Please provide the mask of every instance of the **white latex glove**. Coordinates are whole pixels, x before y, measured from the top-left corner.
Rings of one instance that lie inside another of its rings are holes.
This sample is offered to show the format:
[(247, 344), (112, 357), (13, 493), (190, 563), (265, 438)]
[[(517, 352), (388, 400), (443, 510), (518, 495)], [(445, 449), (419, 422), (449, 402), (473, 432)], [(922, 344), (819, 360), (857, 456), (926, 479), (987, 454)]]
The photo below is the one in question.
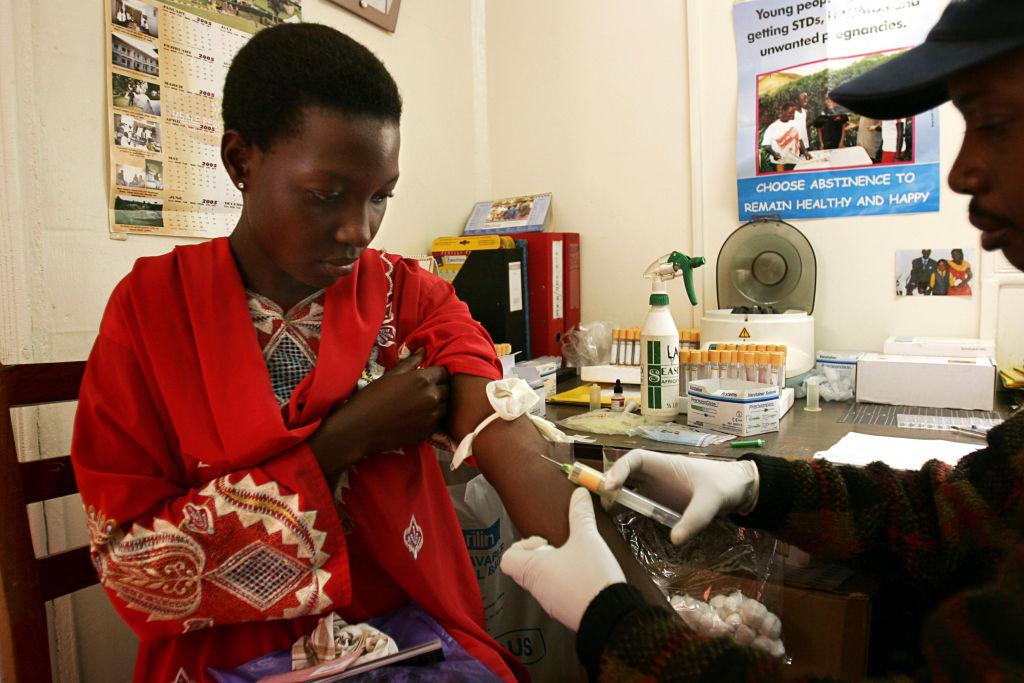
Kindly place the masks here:
[(613, 494), (629, 479), (638, 492), (680, 512), (683, 518), (671, 529), (670, 538), (673, 543), (681, 544), (705, 528), (717, 515), (738, 512), (749, 512), (757, 501), (759, 478), (756, 465), (748, 460), (727, 462), (635, 449), (618, 460), (605, 475), (604, 490)]
[(577, 487), (570, 500), (569, 517), (570, 534), (565, 544), (558, 548), (552, 547), (543, 537), (533, 536), (516, 542), (501, 556), (501, 570), (532, 595), (550, 615), (572, 630), (577, 631), (585, 611), (594, 598), (607, 586), (625, 581), (625, 576), (612, 553), (598, 532), (593, 506), (589, 491)]

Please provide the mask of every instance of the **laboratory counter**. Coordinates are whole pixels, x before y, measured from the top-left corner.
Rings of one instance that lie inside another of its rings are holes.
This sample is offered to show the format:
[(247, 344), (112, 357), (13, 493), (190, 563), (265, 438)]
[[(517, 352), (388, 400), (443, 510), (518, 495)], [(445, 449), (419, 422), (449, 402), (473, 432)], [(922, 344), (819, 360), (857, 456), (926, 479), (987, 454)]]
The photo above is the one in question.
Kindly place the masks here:
[[(782, 547), (782, 552), (787, 555), (779, 614), (783, 620), (785, 641), (794, 674), (832, 675), (844, 680), (859, 680), (885, 666), (870, 653), (886, 650), (888, 619), (873, 603), (884, 602), (884, 577), (854, 571), (835, 563), (817, 563), (797, 549)], [(603, 447), (621, 449), (644, 448), (666, 452), (699, 452), (712, 457), (735, 458), (749, 452), (792, 458), (812, 459), (817, 452), (828, 449), (850, 432), (879, 436), (956, 441), (985, 447), (983, 438), (949, 431), (901, 428), (896, 426), (892, 407), (846, 402), (821, 402), (821, 412), (804, 411), (805, 401), (800, 398), (781, 420), (778, 432), (736, 438), (762, 438), (767, 442), (763, 448), (730, 448), (728, 442), (707, 448), (680, 446), (629, 436), (586, 434), (594, 438), (594, 443), (573, 445), (575, 458), (596, 468), (602, 468)], [(555, 421), (587, 411), (585, 406), (548, 403), (546, 407), (546, 418)], [(1012, 411), (1015, 397), (1004, 392), (998, 396), (996, 412), (1005, 419)], [(848, 420), (853, 409), (869, 413), (859, 421)], [(572, 377), (559, 390), (569, 389), (580, 383)], [(676, 422), (686, 424), (686, 416), (681, 414)]]
[[(756, 449), (732, 449), (727, 442), (715, 446), (700, 448), (664, 443), (637, 436), (592, 434), (565, 429), (567, 433), (593, 437), (596, 443), (593, 452), (584, 444), (577, 444), (575, 450), (582, 459), (601, 459), (595, 448), (601, 446), (626, 449), (639, 448), (677, 453), (697, 452), (716, 457), (734, 458), (748, 451), (782, 457), (812, 459), (815, 453), (829, 448), (850, 432), (882, 436), (924, 439), (936, 439), (978, 444), (980, 449), (985, 443), (982, 438), (950, 431), (900, 428), (894, 425), (846, 422), (838, 422), (855, 404), (851, 402), (821, 402), (821, 412), (804, 411), (805, 400), (797, 399), (791, 409), (781, 418), (778, 431), (749, 437), (737, 437), (737, 439), (757, 438), (766, 440), (766, 446)], [(554, 422), (588, 410), (584, 406), (549, 403), (546, 407), (546, 418)], [(1009, 412), (1011, 403), (1009, 394), (999, 393), (996, 412), (1005, 417)], [(675, 422), (686, 425), (686, 414), (681, 414)]]

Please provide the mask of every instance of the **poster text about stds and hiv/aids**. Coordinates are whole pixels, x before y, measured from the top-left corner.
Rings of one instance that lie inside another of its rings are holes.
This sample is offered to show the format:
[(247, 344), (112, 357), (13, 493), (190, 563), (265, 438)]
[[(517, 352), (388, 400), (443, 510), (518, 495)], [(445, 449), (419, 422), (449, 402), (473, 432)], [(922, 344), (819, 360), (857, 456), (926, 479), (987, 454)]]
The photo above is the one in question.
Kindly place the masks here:
[(753, 0), (733, 7), (738, 69), (737, 171), (740, 220), (766, 214), (788, 219), (939, 211), (939, 122), (936, 110), (899, 120), (881, 121), (858, 115), (830, 100), (832, 89), (921, 43), (939, 15), (936, 0)]

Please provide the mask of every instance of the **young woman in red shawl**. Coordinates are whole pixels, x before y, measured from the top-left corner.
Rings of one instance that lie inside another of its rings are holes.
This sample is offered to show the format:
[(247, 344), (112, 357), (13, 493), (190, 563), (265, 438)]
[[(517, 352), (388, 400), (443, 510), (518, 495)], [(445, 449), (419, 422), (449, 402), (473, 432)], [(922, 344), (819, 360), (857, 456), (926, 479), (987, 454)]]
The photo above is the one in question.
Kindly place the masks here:
[[(406, 260), (369, 248), (398, 180), (400, 96), (383, 63), (358, 43), (325, 26), (300, 24), (267, 29), (253, 37), (232, 63), (224, 88), (222, 158), (245, 203), (232, 236), (178, 249), (164, 256), (140, 259), (112, 294), (89, 360), (75, 426), (72, 455), (89, 521), (94, 561), (115, 607), (142, 639), (134, 678), (146, 681), (209, 681), (207, 667), (229, 669), (309, 634), (320, 614), (333, 610), (354, 623), (415, 600), (469, 652), (505, 681), (527, 677), (521, 664), (487, 635), (476, 580), (435, 456), (425, 441), (438, 427), (461, 439), (491, 412), (483, 388), (500, 374), (490, 339), (447, 284)], [(522, 533), (565, 539), (569, 484), (533, 454), (545, 444), (527, 420), (488, 426), (474, 442), (479, 467), (498, 490)]]

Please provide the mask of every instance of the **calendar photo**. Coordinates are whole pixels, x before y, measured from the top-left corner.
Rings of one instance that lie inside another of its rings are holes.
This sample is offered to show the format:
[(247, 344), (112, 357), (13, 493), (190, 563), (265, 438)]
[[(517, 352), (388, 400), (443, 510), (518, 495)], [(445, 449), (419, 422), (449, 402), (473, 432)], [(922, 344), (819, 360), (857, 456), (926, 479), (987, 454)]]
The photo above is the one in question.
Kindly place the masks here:
[(117, 164), (116, 169), (116, 183), (117, 187), (141, 188), (145, 188), (145, 169), (141, 166), (135, 166), (128, 164)]
[(114, 135), (115, 145), (122, 148), (129, 148), (158, 153), (162, 151), (161, 128), (159, 124), (145, 119), (114, 113)]
[(133, 31), (144, 34), (152, 38), (159, 38), (159, 14), (158, 9), (155, 5), (139, 0), (110, 0), (111, 20), (113, 25), (129, 31)]
[(143, 166), (138, 166), (131, 163), (116, 164), (115, 182), (118, 187), (139, 188), (158, 190), (163, 189), (163, 165), (161, 161), (150, 159), (146, 159)]
[(112, 105), (117, 108), (133, 110), (145, 114), (161, 116), (160, 84), (134, 78), (123, 74), (115, 72), (112, 76)]
[(164, 0), (166, 4), (203, 18), (250, 33), (284, 22), (301, 22), (301, 0)]
[(114, 223), (121, 225), (127, 225), (157, 227), (163, 227), (163, 201), (159, 199), (118, 194), (115, 199), (114, 206)]
[(113, 66), (131, 70), (145, 75), (154, 77), (159, 76), (159, 63), (158, 50), (155, 44), (144, 39), (113, 31), (111, 35), (112, 61)]

